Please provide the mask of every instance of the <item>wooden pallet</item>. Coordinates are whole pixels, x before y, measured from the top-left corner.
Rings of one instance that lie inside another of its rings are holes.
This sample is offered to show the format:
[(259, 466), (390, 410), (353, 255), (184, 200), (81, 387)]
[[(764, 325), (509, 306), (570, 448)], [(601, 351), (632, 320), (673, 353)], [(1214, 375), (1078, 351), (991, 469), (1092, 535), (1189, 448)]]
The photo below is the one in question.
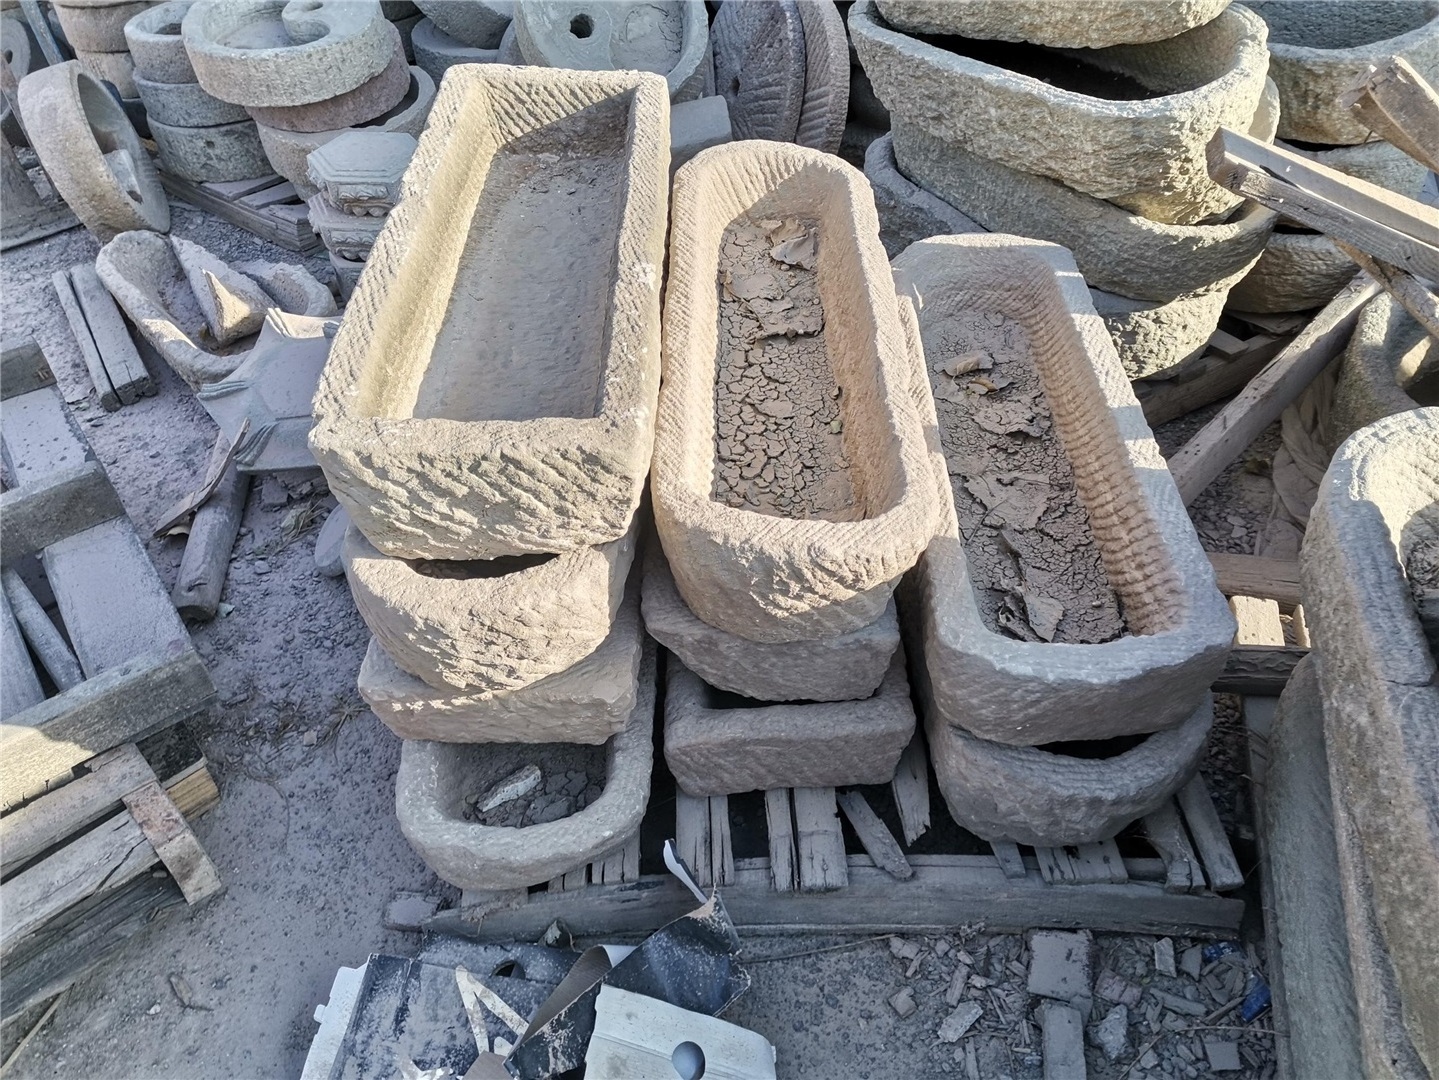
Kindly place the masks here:
[(159, 169), (161, 184), (168, 194), (216, 215), (288, 250), (303, 254), (311, 254), (323, 250), (322, 240), (311, 229), (308, 207), (291, 182), (274, 175), (241, 181), (197, 183)]
[[(717, 887), (736, 926), (749, 930), (841, 933), (938, 932), (964, 924), (982, 924), (990, 930), (1066, 927), (1193, 936), (1229, 935), (1239, 928), (1244, 901), (1218, 894), (1238, 888), (1244, 880), (1202, 780), (1197, 778), (1147, 823), (1153, 857), (1123, 857), (1114, 841), (1053, 850), (995, 843), (988, 854), (906, 854), (934, 818), (948, 815), (941, 801), (931, 806), (929, 764), (919, 736), (904, 757), (890, 789), (904, 842), (868, 807), (860, 790), (798, 789), (763, 792), (769, 857), (737, 859), (733, 853), (731, 797), (694, 798), (677, 791), (672, 815), (649, 815), (641, 829), (674, 837), (677, 850), (701, 885)], [(426, 921), (426, 928), (486, 941), (536, 940), (557, 920), (578, 936), (645, 934), (695, 907), (694, 897), (669, 874), (647, 874), (613, 883), (595, 874), (595, 863), (531, 892), (473, 898)], [(840, 806), (865, 852), (847, 851)]]

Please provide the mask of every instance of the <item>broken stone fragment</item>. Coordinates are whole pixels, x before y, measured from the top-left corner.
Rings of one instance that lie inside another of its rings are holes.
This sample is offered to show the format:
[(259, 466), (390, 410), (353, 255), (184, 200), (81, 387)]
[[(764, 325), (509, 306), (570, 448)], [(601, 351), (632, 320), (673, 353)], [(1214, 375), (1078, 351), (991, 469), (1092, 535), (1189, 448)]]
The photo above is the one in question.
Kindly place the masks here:
[(964, 1037), (983, 1014), (983, 1007), (976, 1002), (964, 1002), (957, 1006), (942, 1022), (937, 1032), (938, 1039), (945, 1043), (954, 1043)]
[(479, 813), (487, 813), (508, 802), (519, 799), (533, 791), (539, 786), (544, 777), (538, 765), (530, 764), (496, 784), (474, 802)]
[(1069, 1004), (1087, 1017), (1092, 1007), (1091, 984), (1091, 966), (1094, 944), (1092, 934), (1086, 930), (1072, 932), (1047, 930), (1040, 930), (1029, 933), (1028, 942), (1031, 956), (1027, 979), (1027, 990), (1031, 994)]
[(200, 307), (211, 337), (218, 345), (227, 345), (240, 338), (258, 331), (273, 301), (254, 281), (234, 270), (203, 247), (180, 237), (172, 237), (171, 243), (191, 291)]

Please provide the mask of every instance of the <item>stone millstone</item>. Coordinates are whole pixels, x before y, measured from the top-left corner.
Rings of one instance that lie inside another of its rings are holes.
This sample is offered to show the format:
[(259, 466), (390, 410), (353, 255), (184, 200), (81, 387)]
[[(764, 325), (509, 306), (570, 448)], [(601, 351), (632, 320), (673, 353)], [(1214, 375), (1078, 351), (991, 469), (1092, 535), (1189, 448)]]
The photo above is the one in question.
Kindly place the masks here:
[(665, 759), (682, 791), (697, 797), (796, 787), (822, 788), (866, 784), (888, 784), (893, 778), (899, 759), (914, 735), (915, 719), (902, 650), (897, 650), (877, 691), (861, 700), (766, 705), (749, 698), (726, 698), (693, 674), (673, 654), (667, 659), (664, 728)]
[(521, 827), (491, 827), (463, 818), (464, 797), (474, 789), (476, 776), (500, 780), (491, 761), (497, 751), (493, 745), (404, 740), (396, 782), (396, 811), (403, 835), (428, 866), (443, 879), (463, 889), (523, 889), (579, 868), (624, 844), (638, 829), (648, 804), (651, 780), (656, 679), (655, 649), (647, 645), (639, 669), (635, 705), (623, 730), (606, 742), (606, 770), (603, 794), (583, 809), (554, 821)]
[(207, 93), (195, 82), (184, 83), (152, 82), (137, 75), (135, 81), (137, 90), (150, 122), (172, 127), (201, 128), (249, 121), (249, 116), (244, 107), (225, 102)]
[(195, 83), (196, 77), (185, 48), (181, 31), (184, 18), (194, 0), (171, 0), (156, 6), (147, 8), (129, 20), (124, 29), (125, 44), (132, 57), (137, 75), (151, 82), (176, 83)]
[(1336, 809), (1348, 808), (1355, 841), (1349, 867), (1341, 847), (1341, 875), (1351, 887), (1355, 870), (1362, 868), (1402, 1005), (1404, 1029), (1431, 1074), (1439, 1067), (1439, 896), (1439, 726), (1439, 670), (1416, 608), (1416, 591), (1436, 588), (1439, 576), (1439, 409), (1423, 408), (1382, 419), (1347, 439), (1329, 464), (1312, 511), (1300, 560), (1301, 581), (1318, 667), (1330, 774)]
[(171, 222), (168, 202), (149, 155), (121, 107), (101, 85), (82, 69), (78, 60), (33, 71), (18, 84), (19, 107), (34, 148), (53, 185), (79, 219), (102, 243), (122, 232), (133, 229), (167, 231)]
[(93, 52), (124, 52), (128, 48), (124, 30), (128, 21), (151, 6), (151, 0), (125, 0), (121, 3), (72, 5), (56, 1), (53, 6), (71, 50)]
[(445, 35), (463, 45), (481, 49), (495, 49), (514, 17), (516, 5), (512, 0), (416, 0), (416, 6)]
[(484, 49), (468, 46), (443, 33), (429, 18), (423, 18), (415, 25), (411, 39), (415, 65), (426, 71), (438, 86), (441, 82), (445, 72), (456, 64), (501, 62), (497, 48)]
[(737, 140), (763, 139), (781, 142), (792, 142), (798, 129), (804, 103), (806, 57), (803, 25), (796, 0), (777, 0), (761, 3), (736, 2), (723, 4), (711, 27), (716, 91), (729, 102), (731, 124)]
[(184, 43), (198, 81), (213, 96), (244, 106), (297, 106), (330, 99), (353, 90), (380, 74), (393, 60), (393, 27), (384, 19), (377, 0), (198, 0), (183, 19)]
[(702, 623), (683, 602), (658, 544), (647, 552), (644, 574), (643, 605), (646, 630), (710, 686), (764, 701), (843, 701), (867, 698), (880, 684), (901, 641), (893, 601), (876, 622), (845, 635), (817, 641), (774, 644), (755, 643)]
[(196, 182), (220, 182), (262, 177), (272, 172), (254, 122), (250, 120), (207, 127), (174, 127), (160, 123), (152, 118), (150, 124), (152, 137), (156, 143), (160, 158), (167, 171)]
[(796, 0), (801, 15), (806, 51), (805, 88), (800, 118), (794, 142), (829, 153), (837, 153), (842, 137), (849, 105), (850, 65), (848, 39), (842, 18), (832, 0)]
[(516, 8), (514, 27), (516, 41), (527, 63), (541, 66), (585, 70), (644, 70), (665, 76), (672, 102), (692, 100), (703, 94), (708, 43), (708, 18), (703, 0), (527, 0)]
[[(0, 49), (17, 83), (37, 67), (44, 66), (44, 59), (34, 41), (27, 25), (21, 18), (7, 15), (0, 18)], [(12, 112), (10, 95), (0, 95), (0, 128), (12, 147), (29, 146), (29, 140), (19, 122)]]
[(249, 106), (249, 114), (254, 119), (276, 129), (306, 132), (318, 132), (363, 125), (388, 112), (402, 100), (410, 86), (410, 70), (399, 33), (391, 24), (389, 30), (393, 45), (391, 61), (379, 75), (348, 92), (327, 100), (299, 106)]
[(116, 88), (122, 98), (133, 99), (138, 96), (134, 80), (134, 65), (128, 52), (97, 52), (85, 50), (76, 50), (76, 59), (97, 80), (110, 83)]
[(1439, 357), (1439, 345), (1391, 295), (1382, 293), (1364, 307), (1341, 360), (1329, 416), (1326, 444), (1335, 447), (1355, 432), (1384, 417), (1437, 403), (1430, 373)]
[(1056, 3), (1052, 0), (876, 0), (881, 15), (892, 27), (913, 34), (957, 35), (968, 38), (1026, 42), (1053, 47), (1096, 49), (1118, 44), (1155, 42), (1168, 39), (1215, 19), (1228, 5), (1230, 0), (1093, 0), (1082, 3)]

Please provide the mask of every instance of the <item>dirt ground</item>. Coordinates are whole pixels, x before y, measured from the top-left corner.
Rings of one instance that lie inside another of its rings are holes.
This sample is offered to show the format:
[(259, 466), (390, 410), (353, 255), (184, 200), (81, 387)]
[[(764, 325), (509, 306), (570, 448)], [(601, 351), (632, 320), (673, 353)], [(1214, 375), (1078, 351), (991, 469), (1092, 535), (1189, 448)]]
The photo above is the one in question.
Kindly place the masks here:
[[(336, 969), (359, 964), (372, 952), (415, 953), (419, 937), (383, 928), (384, 907), (400, 889), (451, 896), (402, 838), (392, 804), (399, 743), (361, 703), (354, 682), (368, 638), (342, 580), (319, 577), (311, 559), (315, 531), (333, 499), (317, 494), (267, 510), (255, 485), (223, 597), (230, 613), (191, 630), (218, 689), (219, 707), (194, 729), (223, 792), (219, 806), (197, 822), (196, 831), (228, 887), (221, 897), (195, 913), (180, 912), (135, 938), (68, 991), (53, 1018), (7, 1071), (15, 1077), (168, 1078), (276, 1078), (297, 1076)], [(750, 939), (755, 984), (730, 1017), (763, 1033), (778, 1046), (781, 1077), (971, 1076), (963, 1048), (936, 1041), (954, 949), (977, 947), (958, 931), (940, 962), (933, 942), (920, 942), (932, 960), (906, 979), (912, 962), (896, 958), (888, 940), (863, 941), (825, 952), (842, 939), (807, 937)], [(204, 471), (216, 429), (178, 377), (157, 367), (161, 393), (110, 415), (100, 411), (49, 279), (54, 270), (92, 259), (99, 247), (84, 230), (75, 230), (0, 256), (4, 334), (36, 337), (142, 536), (172, 502), (192, 489)], [(981, 1022), (996, 1029), (975, 1060), (983, 1077), (1038, 1078), (1041, 1064), (1022, 1007)], [(297, 257), (177, 203), (173, 230), (229, 259)], [(1241, 517), (1250, 542), (1263, 518), (1260, 507), (1232, 492), (1199, 503), (1227, 532), (1209, 545), (1247, 551), (1225, 514)], [(1209, 1069), (1166, 1050), (1127, 1075), (1194, 1077)], [(182, 542), (171, 538), (146, 545), (166, 586), (175, 580)], [(913, 985), (918, 1011), (902, 1020), (887, 1001), (903, 985)], [(1090, 1076), (1117, 1078), (1136, 1055), (1112, 1065), (1091, 1048)], [(170, 987), (177, 974), (194, 990), (191, 1007), (184, 1007)], [(1143, 956), (1150, 940), (1110, 935), (1132, 954)], [(1004, 994), (1023, 986), (1004, 964), (995, 985)], [(1258, 1077), (1273, 1069), (1262, 1060), (1230, 1075)]]

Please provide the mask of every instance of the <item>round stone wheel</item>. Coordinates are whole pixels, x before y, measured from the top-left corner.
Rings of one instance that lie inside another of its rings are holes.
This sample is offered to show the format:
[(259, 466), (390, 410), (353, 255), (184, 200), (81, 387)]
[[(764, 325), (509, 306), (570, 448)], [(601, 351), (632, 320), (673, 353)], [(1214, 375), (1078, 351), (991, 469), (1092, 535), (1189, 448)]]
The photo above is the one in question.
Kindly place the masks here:
[(139, 95), (134, 81), (134, 64), (128, 52), (93, 52), (86, 50), (76, 50), (76, 58), (86, 71), (99, 81), (107, 82), (114, 86), (122, 98), (133, 99)]
[(848, 111), (850, 79), (849, 44), (843, 21), (833, 0), (797, 0), (803, 28), (806, 55), (805, 86), (800, 118), (795, 143), (830, 153), (837, 153), (842, 138)]
[(714, 54), (716, 91), (727, 99), (735, 140), (763, 139), (790, 143), (796, 137), (805, 99), (806, 48), (802, 21), (796, 0), (775, 0), (771, 2), (725, 2), (711, 27)]
[(391, 61), (379, 75), (348, 92), (327, 100), (299, 106), (251, 106), (248, 111), (253, 119), (270, 127), (283, 130), (307, 132), (332, 130), (365, 124), (395, 107), (405, 96), (411, 81), (400, 33), (392, 24), (385, 24), (392, 43)]
[(516, 5), (512, 0), (417, 0), (416, 6), (441, 32), (462, 45), (484, 49), (495, 49), (514, 17)]
[(174, 83), (154, 82), (137, 76), (135, 82), (150, 123), (175, 127), (198, 128), (249, 121), (249, 117), (244, 107), (221, 101), (208, 94), (196, 83)]
[[(499, 62), (498, 49), (483, 49), (465, 45), (441, 31), (429, 17), (423, 17), (415, 25), (411, 38), (411, 43), (414, 54), (414, 64), (426, 71), (437, 84), (442, 81), (445, 72), (455, 64)], [(512, 36), (513, 30), (507, 29), (505, 33)]]

